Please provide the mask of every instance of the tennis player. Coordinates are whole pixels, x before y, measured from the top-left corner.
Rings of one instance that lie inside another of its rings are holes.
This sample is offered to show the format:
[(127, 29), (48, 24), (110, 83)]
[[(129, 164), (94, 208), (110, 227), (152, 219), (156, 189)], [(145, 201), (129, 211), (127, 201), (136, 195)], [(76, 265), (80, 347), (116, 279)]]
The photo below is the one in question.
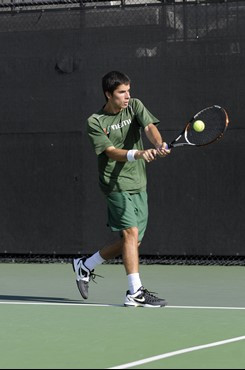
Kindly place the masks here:
[[(102, 86), (106, 101), (105, 105), (96, 113), (91, 115), (87, 121), (88, 134), (98, 159), (99, 185), (106, 198), (108, 209), (108, 225), (112, 231), (120, 232), (120, 238), (113, 244), (102, 248), (90, 257), (77, 258), (73, 260), (73, 268), (76, 275), (76, 283), (81, 294), (84, 299), (88, 298), (89, 281), (95, 277), (94, 270), (97, 265), (121, 255), (126, 272), (129, 286), (124, 302), (124, 306), (162, 307), (168, 303), (163, 299), (159, 298), (144, 288), (139, 272), (139, 253), (138, 249), (145, 233), (148, 217), (146, 164), (155, 160), (157, 156), (165, 157), (170, 153), (157, 127), (159, 120), (151, 114), (139, 99), (130, 97), (130, 80), (128, 76), (118, 71), (111, 71), (102, 78)], [(144, 149), (142, 139), (142, 130), (154, 148)]]

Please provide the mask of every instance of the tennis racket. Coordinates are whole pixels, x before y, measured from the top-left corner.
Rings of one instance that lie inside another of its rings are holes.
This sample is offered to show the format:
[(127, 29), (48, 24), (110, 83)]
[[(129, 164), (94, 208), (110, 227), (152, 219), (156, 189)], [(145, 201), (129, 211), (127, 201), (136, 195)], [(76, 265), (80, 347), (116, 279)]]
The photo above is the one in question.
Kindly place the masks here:
[(194, 146), (204, 146), (212, 143), (220, 139), (224, 134), (228, 126), (229, 122), (228, 115), (224, 108), (217, 105), (213, 105), (206, 108), (195, 114), (185, 126), (183, 130), (173, 141), (168, 144), (168, 148), (180, 147), (185, 145)]

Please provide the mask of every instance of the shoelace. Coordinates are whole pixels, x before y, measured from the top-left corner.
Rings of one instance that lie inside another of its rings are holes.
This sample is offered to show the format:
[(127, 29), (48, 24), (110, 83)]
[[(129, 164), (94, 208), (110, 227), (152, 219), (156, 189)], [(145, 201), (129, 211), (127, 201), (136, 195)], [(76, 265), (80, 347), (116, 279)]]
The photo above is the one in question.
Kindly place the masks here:
[(96, 277), (105, 278), (102, 276), (94, 273), (94, 270), (90, 270), (84, 265), (87, 269), (89, 272), (89, 281), (91, 281), (91, 280), (95, 283), (97, 283), (95, 280)]
[(160, 299), (153, 294), (158, 294), (155, 292), (151, 292), (144, 288), (141, 290), (151, 299), (149, 300), (155, 301), (153, 300), (158, 300)]
[(97, 282), (95, 280), (96, 277), (105, 278), (102, 276), (94, 273), (94, 271), (93, 269), (90, 273), (89, 280), (91, 280), (95, 283), (97, 284)]

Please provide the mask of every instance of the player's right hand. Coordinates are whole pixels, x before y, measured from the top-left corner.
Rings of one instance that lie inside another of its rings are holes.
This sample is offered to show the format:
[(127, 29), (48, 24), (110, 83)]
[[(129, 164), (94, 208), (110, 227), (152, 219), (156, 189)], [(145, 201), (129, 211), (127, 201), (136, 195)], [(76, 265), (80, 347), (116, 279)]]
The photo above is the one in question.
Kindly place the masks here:
[(161, 146), (157, 148), (157, 152), (160, 157), (164, 157), (168, 155), (169, 153), (170, 155), (171, 149), (169, 149), (167, 143), (164, 142)]

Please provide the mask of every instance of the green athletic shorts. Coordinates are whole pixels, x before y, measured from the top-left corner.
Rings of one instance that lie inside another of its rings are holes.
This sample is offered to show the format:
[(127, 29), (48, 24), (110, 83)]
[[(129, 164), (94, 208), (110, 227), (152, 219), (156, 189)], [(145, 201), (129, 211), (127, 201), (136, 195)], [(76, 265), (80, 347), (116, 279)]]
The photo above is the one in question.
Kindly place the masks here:
[(129, 192), (112, 192), (107, 196), (108, 216), (108, 225), (112, 231), (121, 231), (131, 227), (137, 227), (139, 235), (138, 241), (142, 241), (146, 229), (148, 218), (148, 203), (147, 194), (145, 191), (134, 194), (130, 194)]

